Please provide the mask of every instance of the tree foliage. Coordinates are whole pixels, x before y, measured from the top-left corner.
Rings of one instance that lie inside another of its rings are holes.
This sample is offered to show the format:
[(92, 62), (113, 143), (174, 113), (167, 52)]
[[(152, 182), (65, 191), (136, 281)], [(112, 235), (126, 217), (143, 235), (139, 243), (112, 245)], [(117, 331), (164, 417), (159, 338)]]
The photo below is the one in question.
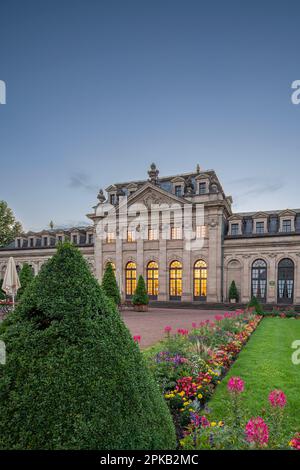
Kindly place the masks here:
[(167, 406), (150, 372), (147, 368), (142, 355), (112, 302), (106, 297), (79, 250), (67, 242), (58, 247), (57, 253), (46, 263), (25, 292), (20, 303), (4, 322), (1, 337), (5, 342), (8, 354), (5, 366), (0, 366), (0, 449), (140, 449), (155, 450), (176, 448), (174, 426)]
[(19, 274), (19, 278), (21, 286), (21, 287), (18, 291), (17, 296), (17, 300), (20, 300), (25, 291), (25, 290), (32, 281), (34, 277), (33, 269), (32, 268), (28, 263), (24, 263), (21, 270)]
[(121, 298), (118, 285), (116, 279), (114, 271), (111, 263), (107, 263), (105, 271), (103, 276), (102, 283), (102, 287), (106, 295), (114, 301), (116, 305), (120, 305), (121, 301)]
[(22, 227), (20, 223), (16, 221), (15, 217), (12, 210), (10, 209), (5, 201), (0, 201), (0, 247), (5, 246), (12, 242), (14, 238), (22, 233)]
[(149, 299), (144, 279), (142, 275), (140, 275), (138, 279), (137, 286), (134, 294), (132, 300), (133, 305), (146, 305), (149, 303)]
[(236, 300), (238, 303), (239, 297), (239, 295), (237, 287), (235, 282), (234, 279), (231, 283), (229, 291), (229, 300)]
[(261, 304), (255, 296), (253, 296), (248, 304), (247, 308), (254, 308), (255, 312), (260, 315), (262, 315), (264, 312)]

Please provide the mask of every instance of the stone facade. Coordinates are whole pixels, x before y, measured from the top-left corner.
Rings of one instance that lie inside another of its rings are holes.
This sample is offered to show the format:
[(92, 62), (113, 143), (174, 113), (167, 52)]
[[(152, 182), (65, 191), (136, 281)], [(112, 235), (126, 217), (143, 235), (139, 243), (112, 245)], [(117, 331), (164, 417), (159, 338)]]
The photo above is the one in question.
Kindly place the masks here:
[[(148, 172), (149, 179), (111, 185), (106, 190), (107, 198), (101, 189), (98, 195), (98, 203), (88, 217), (93, 223), (87, 227), (79, 227), (66, 230), (47, 230), (37, 233), (30, 232), (16, 239), (14, 243), (0, 250), (0, 277), (2, 277), (9, 257), (13, 256), (19, 268), (25, 262), (30, 263), (36, 274), (45, 261), (54, 254), (56, 243), (68, 237), (82, 252), (100, 282), (106, 265), (110, 261), (114, 266), (117, 279), (124, 299), (131, 296), (138, 275), (142, 274), (146, 279), (150, 295), (155, 300), (217, 303), (228, 302), (229, 286), (234, 279), (238, 288), (240, 303), (247, 303), (253, 294), (259, 297), (263, 303), (300, 304), (300, 210), (293, 210), (232, 214), (232, 198), (225, 194), (215, 171), (201, 171), (198, 165), (195, 172), (168, 177), (159, 177), (158, 169), (153, 163)], [(140, 225), (134, 235), (126, 228), (126, 237), (119, 236), (124, 227), (120, 224), (123, 201), (127, 198), (129, 224), (137, 218), (137, 212), (133, 211), (137, 204), (142, 204), (149, 216), (154, 204), (160, 206), (158, 224), (150, 227), (146, 236), (137, 236)], [(169, 236), (164, 238), (163, 207), (176, 207), (183, 213), (187, 207), (191, 214), (191, 226), (196, 238), (201, 239), (201, 249), (189, 249), (178, 225), (175, 212), (171, 212)], [(111, 210), (115, 212), (117, 224), (113, 231), (106, 223)], [(196, 213), (200, 205), (204, 210), (204, 218), (199, 226)]]

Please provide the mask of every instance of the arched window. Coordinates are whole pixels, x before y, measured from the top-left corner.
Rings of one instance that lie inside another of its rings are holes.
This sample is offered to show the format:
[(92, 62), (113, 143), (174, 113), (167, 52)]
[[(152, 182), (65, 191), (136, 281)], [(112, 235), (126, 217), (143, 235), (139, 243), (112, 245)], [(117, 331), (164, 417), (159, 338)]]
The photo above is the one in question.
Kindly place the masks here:
[(207, 264), (202, 260), (197, 260), (194, 265), (194, 300), (206, 300), (207, 294)]
[(178, 261), (174, 261), (170, 263), (169, 274), (169, 284), (170, 300), (181, 300), (182, 290), (182, 263)]
[(126, 294), (126, 298), (130, 299), (133, 295), (135, 291), (136, 287), (136, 280), (137, 276), (136, 267), (136, 263), (132, 262), (128, 262), (125, 269), (125, 276)]
[(154, 261), (150, 261), (147, 266), (147, 289), (149, 298), (154, 299), (152, 300), (157, 300), (158, 292), (158, 287), (159, 283), (158, 278), (159, 274), (158, 267), (158, 263)]
[(251, 286), (252, 284), (252, 296), (254, 296), (259, 300), (266, 303), (267, 287), (267, 265), (265, 261), (261, 259), (257, 259), (259, 260), (254, 261), (252, 265)]
[(285, 304), (292, 304), (294, 296), (294, 262), (290, 259), (286, 258), (281, 260), (278, 266), (278, 303)]

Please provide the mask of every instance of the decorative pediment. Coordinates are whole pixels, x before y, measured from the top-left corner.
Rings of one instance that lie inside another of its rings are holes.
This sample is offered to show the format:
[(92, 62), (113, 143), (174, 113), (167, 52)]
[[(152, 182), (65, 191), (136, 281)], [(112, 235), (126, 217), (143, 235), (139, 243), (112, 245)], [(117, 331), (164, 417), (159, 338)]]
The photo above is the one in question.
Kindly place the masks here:
[(170, 181), (173, 183), (184, 183), (185, 181), (185, 179), (183, 177), (177, 176)]
[(259, 212), (253, 215), (253, 219), (255, 219), (268, 218), (268, 214), (264, 212)]
[(292, 210), (288, 209), (284, 210), (279, 213), (279, 217), (296, 216), (296, 212)]
[(117, 190), (117, 187), (114, 185), (110, 185), (109, 187), (105, 189), (107, 193), (108, 192), (115, 191)]
[(132, 195), (128, 197), (128, 206), (139, 202), (145, 205), (146, 207), (151, 208), (151, 204), (171, 204), (178, 203), (182, 206), (184, 204), (191, 204), (191, 202), (181, 197), (180, 198), (148, 182), (144, 185)]
[(201, 173), (203, 174), (199, 174), (195, 177), (195, 181), (208, 180), (210, 180), (209, 176), (205, 173)]
[(237, 214), (234, 214), (227, 220), (232, 221), (239, 221), (243, 220), (243, 217), (241, 215)]

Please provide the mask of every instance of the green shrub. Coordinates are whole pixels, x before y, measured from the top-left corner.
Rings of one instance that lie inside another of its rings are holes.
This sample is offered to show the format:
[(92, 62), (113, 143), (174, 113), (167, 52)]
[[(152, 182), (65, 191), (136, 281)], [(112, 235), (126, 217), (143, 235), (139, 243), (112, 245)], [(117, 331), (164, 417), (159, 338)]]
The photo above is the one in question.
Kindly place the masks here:
[(231, 283), (229, 291), (229, 300), (236, 300), (238, 303), (239, 297), (239, 296), (238, 292), (237, 287), (234, 280)]
[(114, 301), (116, 305), (120, 305), (121, 301), (121, 298), (118, 285), (116, 279), (114, 271), (111, 263), (108, 263), (105, 270), (102, 281), (102, 287), (106, 295)]
[(150, 372), (147, 368), (138, 346), (133, 340), (113, 303), (104, 294), (78, 249), (67, 242), (58, 247), (57, 253), (46, 263), (25, 292), (20, 303), (14, 312), (9, 315), (1, 339), (5, 341), (7, 350), (7, 361), (5, 366), (0, 366), (0, 449), (97, 449), (101, 450), (122, 449), (166, 450), (175, 448), (176, 444), (174, 426), (168, 409)]
[(248, 304), (247, 308), (254, 308), (255, 312), (260, 315), (263, 315), (264, 312), (262, 306), (258, 300), (255, 296), (253, 296)]
[(26, 263), (25, 262), (19, 274), (19, 278), (21, 286), (21, 287), (18, 291), (17, 296), (17, 300), (19, 301), (24, 293), (27, 287), (32, 281), (34, 277), (34, 275), (32, 267)]
[(149, 299), (144, 279), (142, 275), (140, 275), (138, 279), (137, 286), (134, 294), (132, 300), (132, 304), (135, 305), (146, 305), (149, 303)]

